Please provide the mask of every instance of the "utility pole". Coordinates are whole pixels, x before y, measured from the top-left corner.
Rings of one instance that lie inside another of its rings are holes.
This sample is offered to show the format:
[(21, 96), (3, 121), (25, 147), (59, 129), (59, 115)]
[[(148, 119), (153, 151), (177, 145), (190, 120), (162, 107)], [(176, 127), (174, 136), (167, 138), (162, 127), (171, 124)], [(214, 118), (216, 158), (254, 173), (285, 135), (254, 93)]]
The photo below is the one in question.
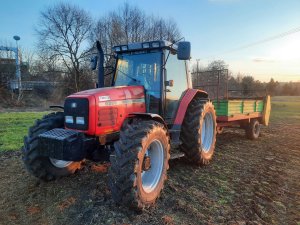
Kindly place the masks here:
[(197, 74), (196, 72), (197, 76), (197, 87), (199, 84), (199, 63), (200, 59), (196, 59), (197, 65)]
[(18, 36), (13, 36), (13, 37), (16, 42), (16, 47), (17, 45), (16, 50), (16, 77), (18, 85), (19, 97), (20, 95), (20, 94), (22, 90), (21, 75), (20, 63), (19, 59), (19, 55), (18, 42), (20, 39), (20, 37)]

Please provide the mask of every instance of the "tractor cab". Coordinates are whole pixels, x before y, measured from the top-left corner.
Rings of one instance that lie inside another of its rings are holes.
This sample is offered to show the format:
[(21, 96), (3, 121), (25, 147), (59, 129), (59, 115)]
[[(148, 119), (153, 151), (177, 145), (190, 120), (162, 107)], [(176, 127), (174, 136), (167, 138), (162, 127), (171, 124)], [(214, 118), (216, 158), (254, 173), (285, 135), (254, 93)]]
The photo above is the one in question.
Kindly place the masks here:
[(117, 60), (114, 74), (111, 86), (143, 86), (145, 91), (146, 112), (151, 113), (158, 114), (164, 118), (167, 123), (171, 123), (175, 118), (180, 99), (185, 91), (191, 87), (190, 75), (189, 75), (187, 67), (187, 60), (190, 58), (189, 51), (185, 56), (178, 59), (177, 54), (179, 50), (182, 56), (184, 50), (189, 47), (189, 42), (181, 42), (177, 45), (167, 41), (154, 41), (152, 42), (134, 43), (126, 45), (115, 46), (113, 49)]

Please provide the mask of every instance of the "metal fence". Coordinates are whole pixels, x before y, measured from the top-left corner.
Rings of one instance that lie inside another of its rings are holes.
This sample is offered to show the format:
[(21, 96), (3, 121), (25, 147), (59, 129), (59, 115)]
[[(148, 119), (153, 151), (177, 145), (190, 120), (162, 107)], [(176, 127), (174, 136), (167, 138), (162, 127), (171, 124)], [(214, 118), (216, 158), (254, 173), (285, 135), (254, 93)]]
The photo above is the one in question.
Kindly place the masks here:
[(193, 72), (192, 75), (193, 88), (200, 89), (206, 91), (211, 99), (214, 100), (244, 98), (242, 99), (253, 98), (260, 98), (266, 95), (266, 89), (264, 88), (258, 89), (260, 88), (252, 87), (250, 88), (236, 81), (234, 82), (230, 81), (228, 75), (228, 69), (222, 70), (205, 71), (197, 72)]
[(199, 89), (201, 89), (207, 92), (210, 97), (210, 99), (216, 100), (223, 99), (227, 99), (228, 97), (228, 71), (229, 70), (226, 69), (222, 70), (204, 71), (198, 72), (194, 72), (192, 73), (192, 77), (193, 87)]
[(21, 89), (23, 91), (31, 91), (36, 87), (41, 87), (39, 88), (48, 87), (56, 87), (63, 84), (63, 82), (59, 82), (41, 81), (22, 81), (20, 86), (18, 80), (10, 80), (8, 84), (8, 88), (11, 90), (17, 90)]

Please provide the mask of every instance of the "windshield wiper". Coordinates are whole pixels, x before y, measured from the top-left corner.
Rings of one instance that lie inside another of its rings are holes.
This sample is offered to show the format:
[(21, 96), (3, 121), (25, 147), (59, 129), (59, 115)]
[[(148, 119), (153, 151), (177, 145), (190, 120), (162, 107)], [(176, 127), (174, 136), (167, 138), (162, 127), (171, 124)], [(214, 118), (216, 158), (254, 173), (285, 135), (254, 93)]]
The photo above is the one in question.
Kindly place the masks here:
[(117, 72), (118, 71), (127, 77), (131, 79), (135, 82), (139, 82), (140, 84), (140, 81), (136, 79), (133, 77), (132, 77), (124, 72), (116, 68)]

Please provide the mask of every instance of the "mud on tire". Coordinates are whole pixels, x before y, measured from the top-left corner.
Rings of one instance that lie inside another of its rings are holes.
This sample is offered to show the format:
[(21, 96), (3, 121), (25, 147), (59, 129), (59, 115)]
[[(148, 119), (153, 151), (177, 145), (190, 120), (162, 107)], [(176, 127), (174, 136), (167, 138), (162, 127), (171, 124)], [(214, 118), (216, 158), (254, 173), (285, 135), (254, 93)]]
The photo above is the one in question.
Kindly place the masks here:
[(109, 173), (109, 185), (111, 189), (112, 197), (116, 203), (138, 210), (148, 207), (154, 204), (156, 200), (159, 196), (163, 188), (164, 182), (167, 178), (167, 171), (169, 167), (168, 161), (170, 157), (169, 150), (170, 150), (169, 139), (167, 132), (163, 125), (158, 122), (150, 120), (132, 119), (124, 124), (120, 132), (120, 139), (114, 144), (115, 152), (110, 156), (111, 166)]
[(214, 152), (216, 139), (216, 117), (214, 107), (212, 103), (207, 99), (195, 98), (190, 103), (185, 115), (181, 130), (180, 139), (182, 143), (180, 146), (181, 151), (184, 152), (188, 160), (195, 163), (195, 164), (202, 165), (208, 164), (212, 157)]
[(24, 137), (24, 145), (22, 148), (22, 158), (26, 168), (31, 174), (38, 178), (43, 180), (48, 181), (64, 176), (67, 176), (74, 173), (77, 170), (81, 168), (81, 162), (71, 162), (62, 167), (55, 166), (51, 160), (47, 157), (41, 156), (38, 149), (38, 135), (42, 133), (50, 130), (56, 128), (62, 128), (64, 125), (64, 113), (60, 112), (45, 115), (41, 120), (36, 121), (34, 126), (29, 129), (28, 135)]

